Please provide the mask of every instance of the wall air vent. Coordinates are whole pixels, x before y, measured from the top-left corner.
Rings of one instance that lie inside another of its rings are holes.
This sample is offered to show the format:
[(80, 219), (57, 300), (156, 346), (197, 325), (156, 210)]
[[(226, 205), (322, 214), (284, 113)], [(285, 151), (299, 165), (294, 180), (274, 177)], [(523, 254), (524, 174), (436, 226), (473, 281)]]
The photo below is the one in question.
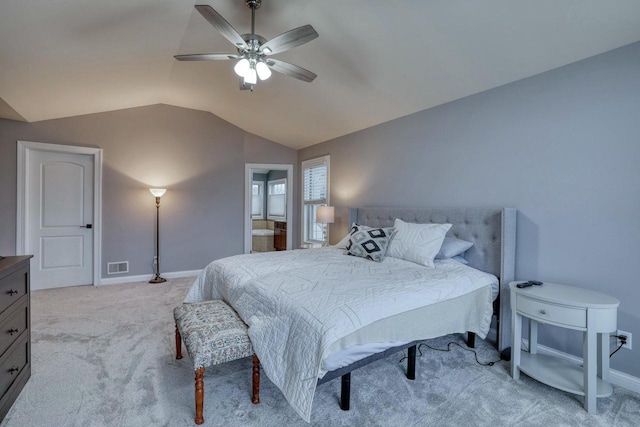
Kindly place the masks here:
[(116, 262), (108, 263), (107, 266), (107, 274), (112, 275), (110, 274), (115, 274), (128, 273), (129, 271), (129, 262), (127, 261), (124, 261), (120, 262)]

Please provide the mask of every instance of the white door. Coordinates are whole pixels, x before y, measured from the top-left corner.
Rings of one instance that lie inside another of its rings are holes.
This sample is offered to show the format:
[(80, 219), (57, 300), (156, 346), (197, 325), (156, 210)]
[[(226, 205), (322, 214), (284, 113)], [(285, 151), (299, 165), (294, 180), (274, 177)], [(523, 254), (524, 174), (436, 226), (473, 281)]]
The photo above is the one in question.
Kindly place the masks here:
[(27, 213), (26, 252), (34, 255), (31, 266), (31, 289), (38, 289), (93, 284), (93, 237), (94, 157), (90, 155), (31, 150), (28, 158), (27, 195)]

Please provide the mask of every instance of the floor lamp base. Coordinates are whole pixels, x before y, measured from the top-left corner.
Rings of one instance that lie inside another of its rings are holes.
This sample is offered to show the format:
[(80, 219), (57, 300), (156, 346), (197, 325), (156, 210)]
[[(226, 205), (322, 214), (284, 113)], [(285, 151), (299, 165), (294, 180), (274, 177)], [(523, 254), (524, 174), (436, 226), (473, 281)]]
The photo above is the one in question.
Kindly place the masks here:
[(158, 275), (155, 276), (157, 277), (155, 277), (148, 282), (151, 283), (161, 283), (166, 282), (166, 279), (163, 278)]

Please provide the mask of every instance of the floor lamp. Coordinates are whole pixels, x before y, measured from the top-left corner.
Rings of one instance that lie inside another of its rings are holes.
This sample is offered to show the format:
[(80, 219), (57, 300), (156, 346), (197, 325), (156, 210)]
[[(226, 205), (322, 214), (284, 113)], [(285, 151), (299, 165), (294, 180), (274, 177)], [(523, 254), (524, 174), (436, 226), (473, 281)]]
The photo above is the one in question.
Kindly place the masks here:
[(318, 206), (316, 214), (316, 222), (319, 223), (326, 224), (326, 225), (323, 231), (323, 246), (328, 245), (328, 234), (329, 224), (334, 223), (335, 218), (334, 211), (334, 206)]
[(148, 189), (154, 197), (155, 195), (156, 209), (156, 228), (155, 239), (156, 243), (154, 263), (155, 265), (155, 277), (148, 282), (150, 283), (159, 283), (166, 282), (166, 280), (160, 276), (159, 257), (159, 215), (160, 199), (165, 193), (167, 189), (153, 188)]

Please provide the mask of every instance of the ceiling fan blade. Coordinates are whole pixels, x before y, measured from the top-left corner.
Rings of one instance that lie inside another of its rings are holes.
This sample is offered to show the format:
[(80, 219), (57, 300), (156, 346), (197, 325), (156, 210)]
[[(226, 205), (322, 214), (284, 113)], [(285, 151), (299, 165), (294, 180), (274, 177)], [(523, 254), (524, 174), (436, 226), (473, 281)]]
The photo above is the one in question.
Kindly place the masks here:
[(318, 37), (319, 35), (311, 25), (306, 25), (291, 30), (279, 35), (262, 45), (261, 48), (262, 53), (269, 55), (280, 53), (306, 43)]
[(180, 61), (200, 61), (223, 60), (229, 60), (238, 59), (241, 57), (238, 55), (231, 54), (213, 53), (207, 54), (193, 54), (175, 55), (174, 58)]
[(245, 41), (237, 31), (217, 12), (209, 5), (196, 5), (195, 7), (204, 18), (212, 25), (227, 39), (237, 47), (241, 49), (247, 49), (248, 47)]
[(317, 76), (316, 74), (310, 71), (296, 65), (292, 64), (279, 60), (270, 58), (266, 60), (267, 65), (273, 70), (278, 72), (295, 78), (307, 82), (312, 82)]

